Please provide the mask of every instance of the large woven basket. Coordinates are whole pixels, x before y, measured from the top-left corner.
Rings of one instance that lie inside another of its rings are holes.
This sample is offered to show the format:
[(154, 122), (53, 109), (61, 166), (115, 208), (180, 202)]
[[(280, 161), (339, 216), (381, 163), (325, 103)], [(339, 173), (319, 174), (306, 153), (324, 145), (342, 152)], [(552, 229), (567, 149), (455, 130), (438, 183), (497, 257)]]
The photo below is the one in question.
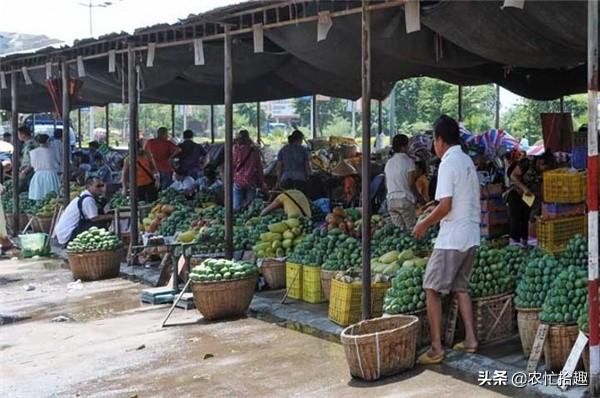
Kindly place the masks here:
[(417, 341), (419, 332), (419, 321), (417, 317), (409, 315), (395, 315), (389, 317), (366, 320), (350, 326), (343, 330), (341, 337), (341, 341), (344, 347), (346, 357), (352, 376), (368, 381), (378, 380), (382, 377), (389, 376), (414, 367)]
[(546, 371), (558, 371), (562, 370), (579, 334), (579, 329), (577, 325), (550, 325), (545, 342), (544, 347), (545, 367)]
[(286, 266), (285, 261), (280, 261), (273, 259), (264, 259), (260, 268), (260, 270), (266, 282), (270, 289), (281, 289), (285, 287), (286, 283)]
[(85, 252), (68, 252), (68, 262), (75, 280), (80, 279), (84, 281), (91, 281), (118, 277), (120, 269), (120, 264), (124, 256), (124, 251), (121, 249), (113, 251), (107, 250), (103, 251)]
[(331, 282), (335, 275), (338, 271), (333, 271), (325, 270), (321, 269), (320, 274), (321, 272), (321, 283), (323, 291), (323, 294), (326, 301), (329, 301), (330, 296)]
[(195, 306), (206, 320), (213, 320), (241, 315), (245, 313), (249, 307), (254, 293), (257, 277), (253, 276), (245, 279), (215, 282), (207, 282), (203, 283), (191, 282), (192, 290)]
[(535, 340), (536, 334), (540, 323), (539, 318), (539, 314), (542, 308), (517, 308), (517, 323), (523, 352), (525, 357), (529, 358), (533, 344)]

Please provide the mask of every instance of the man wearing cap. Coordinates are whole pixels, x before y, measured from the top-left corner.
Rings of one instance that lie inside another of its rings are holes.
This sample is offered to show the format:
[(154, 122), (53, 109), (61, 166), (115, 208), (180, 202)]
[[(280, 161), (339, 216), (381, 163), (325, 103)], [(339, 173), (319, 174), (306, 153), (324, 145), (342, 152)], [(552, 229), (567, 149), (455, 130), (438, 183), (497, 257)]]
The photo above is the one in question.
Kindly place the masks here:
[(393, 224), (401, 229), (410, 231), (414, 227), (416, 220), (416, 210), (415, 206), (416, 200), (415, 189), (416, 171), (415, 162), (408, 156), (407, 152), (409, 140), (407, 136), (403, 134), (398, 134), (393, 138), (392, 145), (393, 155), (387, 162), (384, 170), (387, 190), (387, 194), (388, 210)]

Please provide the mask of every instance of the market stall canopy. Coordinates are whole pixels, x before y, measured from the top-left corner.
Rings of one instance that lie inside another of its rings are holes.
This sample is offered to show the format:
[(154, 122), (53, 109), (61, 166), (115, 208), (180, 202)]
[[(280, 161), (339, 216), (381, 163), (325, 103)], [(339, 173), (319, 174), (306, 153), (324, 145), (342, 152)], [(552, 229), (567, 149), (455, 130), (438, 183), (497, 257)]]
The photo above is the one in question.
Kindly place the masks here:
[[(0, 59), (0, 71), (5, 72), (0, 87), (0, 108), (10, 109), (10, 71), (16, 70), (18, 85), (18, 111), (37, 112), (54, 110), (45, 82), (48, 76), (57, 77), (59, 60), (68, 59), (70, 75), (83, 81), (73, 107), (123, 102), (127, 99), (126, 87), (127, 43), (135, 45), (140, 71), (140, 101), (147, 103), (192, 104), (223, 104), (223, 25), (229, 24), (233, 37), (233, 102), (252, 102), (304, 96), (318, 93), (330, 96), (357, 99), (361, 93), (361, 1), (281, 1), (251, 1), (190, 17), (175, 24), (139, 29), (131, 35), (122, 33), (77, 42), (71, 47), (45, 49), (33, 54), (17, 54)], [(420, 1), (420, 30), (407, 34), (403, 0), (372, 1), (372, 94), (375, 99), (385, 98), (397, 80), (426, 75), (460, 85), (496, 83), (517, 94), (533, 99), (546, 100), (586, 91), (587, 7), (586, 1), (525, 1), (524, 9), (502, 8), (503, 1)], [(321, 41), (319, 23), (328, 25), (329, 17), (332, 25)], [(148, 47), (155, 48), (153, 62), (148, 61)], [(26, 84), (23, 67), (32, 81)], [(115, 71), (108, 71), (111, 62)]]

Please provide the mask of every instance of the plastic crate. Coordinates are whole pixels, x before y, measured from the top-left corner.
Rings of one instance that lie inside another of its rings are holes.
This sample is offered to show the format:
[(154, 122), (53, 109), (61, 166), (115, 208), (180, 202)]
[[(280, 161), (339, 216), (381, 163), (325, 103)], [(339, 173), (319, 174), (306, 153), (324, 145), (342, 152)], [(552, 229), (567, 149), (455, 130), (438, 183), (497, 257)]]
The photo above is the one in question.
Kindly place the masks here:
[(322, 287), (321, 280), (321, 270), (319, 266), (303, 265), (302, 292), (302, 299), (309, 303), (320, 303), (326, 301)]
[(565, 217), (571, 217), (575, 216), (584, 215), (586, 211), (586, 203), (574, 204), (568, 204), (546, 203), (542, 203), (542, 219), (551, 219)]
[[(361, 313), (362, 283), (346, 283), (333, 279), (331, 283), (330, 298), (328, 313), (329, 319), (335, 323), (342, 326), (346, 326), (360, 321), (361, 317)], [(382, 315), (384, 298), (386, 291), (390, 288), (390, 283), (372, 283), (371, 300), (371, 316), (378, 317)]]
[(579, 216), (562, 218), (546, 220), (541, 218), (537, 219), (537, 230), (538, 246), (553, 254), (559, 253), (565, 250), (568, 241), (576, 235), (581, 234), (587, 237), (587, 217), (583, 215)]
[(574, 147), (571, 152), (571, 167), (577, 169), (587, 169), (587, 156), (588, 156), (586, 147)]
[(565, 204), (566, 203), (575, 204), (585, 202), (587, 194), (587, 172), (563, 168), (549, 171), (543, 173), (543, 198), (544, 202)]
[(288, 297), (293, 299), (297, 299), (301, 300), (303, 293), (303, 266), (300, 264), (290, 262), (286, 262), (286, 289), (289, 289), (288, 293)]

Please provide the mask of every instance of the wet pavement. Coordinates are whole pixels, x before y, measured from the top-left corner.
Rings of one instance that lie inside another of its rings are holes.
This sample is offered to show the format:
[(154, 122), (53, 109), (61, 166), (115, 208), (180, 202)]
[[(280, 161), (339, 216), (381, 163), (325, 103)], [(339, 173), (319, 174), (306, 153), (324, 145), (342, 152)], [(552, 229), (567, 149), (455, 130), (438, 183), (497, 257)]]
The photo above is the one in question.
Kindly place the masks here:
[(386, 396), (419, 398), (434, 397), (498, 397), (503, 395), (470, 384), (453, 375), (420, 368), (376, 383), (359, 382), (350, 378), (341, 345), (251, 318), (247, 318), (218, 322), (205, 322), (196, 310), (176, 310), (165, 329), (160, 326), (168, 307), (143, 305), (139, 301), (139, 293), (146, 287), (120, 278), (74, 285), (69, 271), (53, 260), (26, 261), (0, 261), (0, 315), (15, 322), (0, 323), (0, 397), (84, 396), (89, 397), (268, 397), (309, 396), (330, 397)]

